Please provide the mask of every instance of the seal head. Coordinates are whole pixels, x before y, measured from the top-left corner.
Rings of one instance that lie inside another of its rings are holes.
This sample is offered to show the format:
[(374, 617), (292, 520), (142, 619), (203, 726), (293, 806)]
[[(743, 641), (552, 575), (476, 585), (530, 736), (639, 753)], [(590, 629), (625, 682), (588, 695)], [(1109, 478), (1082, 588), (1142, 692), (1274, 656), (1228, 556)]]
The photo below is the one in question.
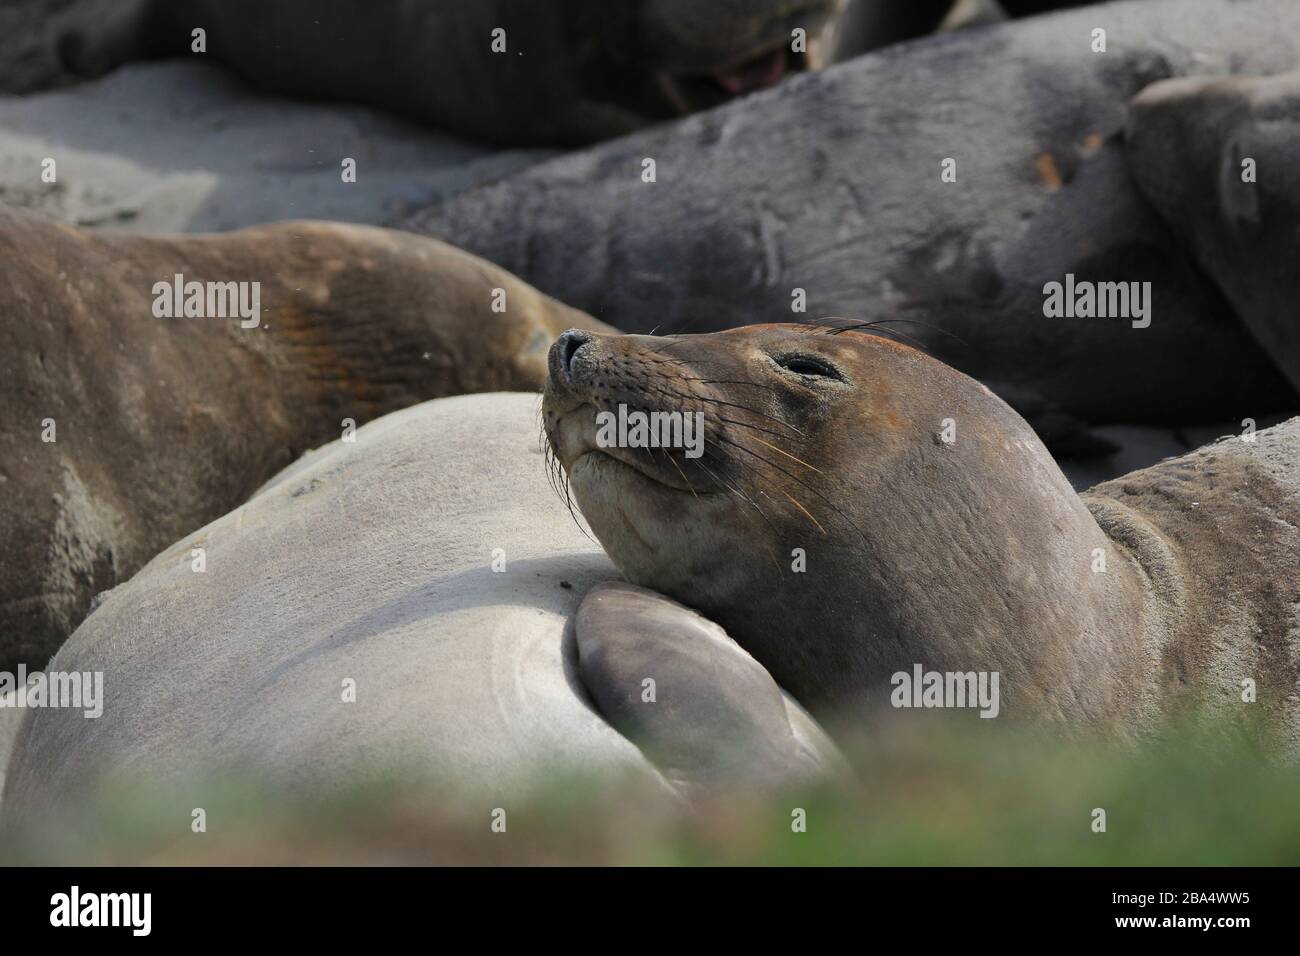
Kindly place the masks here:
[[(1028, 425), (987, 388), (915, 349), (859, 331), (788, 325), (758, 325), (705, 335), (650, 337), (567, 332), (552, 348), (543, 409), (544, 427), (573, 497), (611, 557), (632, 583), (657, 590), (709, 616), (768, 668), (779, 684), (814, 711), (855, 707), (872, 691), (886, 690), (891, 675), (919, 664), (944, 671), (999, 670), (1006, 700), (1051, 713), (1102, 720), (1122, 709), (1112, 694), (1128, 675), (1128, 656), (1109, 653), (1121, 622), (1139, 620), (1141, 595), (1123, 561), (1108, 576), (1090, 573), (1094, 550), (1111, 544)], [(693, 458), (683, 448), (621, 447), (600, 430), (622, 407), (622, 412), (700, 414), (703, 424), (702, 454)]]

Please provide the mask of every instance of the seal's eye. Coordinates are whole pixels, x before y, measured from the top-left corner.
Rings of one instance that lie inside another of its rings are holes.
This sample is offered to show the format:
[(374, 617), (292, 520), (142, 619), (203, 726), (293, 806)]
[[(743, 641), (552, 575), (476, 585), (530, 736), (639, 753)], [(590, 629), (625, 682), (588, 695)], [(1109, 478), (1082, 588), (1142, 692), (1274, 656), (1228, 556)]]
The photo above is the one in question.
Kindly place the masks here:
[(843, 376), (837, 369), (824, 359), (815, 356), (797, 354), (777, 357), (774, 359), (779, 366), (788, 371), (803, 376), (828, 378), (843, 381)]

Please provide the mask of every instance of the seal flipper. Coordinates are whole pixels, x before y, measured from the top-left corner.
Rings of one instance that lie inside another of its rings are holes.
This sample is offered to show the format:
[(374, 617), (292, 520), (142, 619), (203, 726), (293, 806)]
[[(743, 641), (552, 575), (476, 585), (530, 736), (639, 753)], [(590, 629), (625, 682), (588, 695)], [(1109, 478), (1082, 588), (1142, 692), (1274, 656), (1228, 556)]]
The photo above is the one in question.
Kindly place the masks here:
[(610, 582), (597, 585), (585, 597), (575, 618), (580, 677), (608, 722), (640, 747), (670, 782), (690, 794), (727, 782), (773, 786), (847, 774), (845, 761), (819, 726), (779, 688), (768, 672), (716, 624), (656, 592), (627, 584)]

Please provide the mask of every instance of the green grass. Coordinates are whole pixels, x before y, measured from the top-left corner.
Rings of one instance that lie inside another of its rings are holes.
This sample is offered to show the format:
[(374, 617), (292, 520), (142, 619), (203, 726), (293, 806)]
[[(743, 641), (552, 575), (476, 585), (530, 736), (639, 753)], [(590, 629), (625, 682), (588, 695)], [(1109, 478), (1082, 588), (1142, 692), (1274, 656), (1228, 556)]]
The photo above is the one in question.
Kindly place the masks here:
[[(500, 800), (444, 793), (413, 774), (376, 776), (292, 801), (226, 778), (163, 794), (125, 781), (108, 785), (90, 810), (46, 828), (11, 834), (0, 855), (8, 863), (431, 863), (476, 864), (521, 863), (895, 865), (1043, 864), (1048, 865), (1263, 865), (1300, 863), (1300, 769), (1272, 759), (1247, 738), (1210, 740), (1190, 730), (1138, 750), (1089, 740), (1074, 742), (971, 722), (898, 729), (849, 747), (862, 781), (852, 789), (825, 787), (786, 794), (720, 793), (687, 814), (626, 783), (593, 781), (578, 773), (553, 773), (526, 799), (507, 804), (507, 832), (492, 833), (489, 816)], [(206, 808), (209, 832), (194, 835), (189, 826), (192, 805)], [(807, 832), (792, 833), (791, 812), (806, 810)], [(1092, 830), (1092, 810), (1106, 809), (1107, 832)]]

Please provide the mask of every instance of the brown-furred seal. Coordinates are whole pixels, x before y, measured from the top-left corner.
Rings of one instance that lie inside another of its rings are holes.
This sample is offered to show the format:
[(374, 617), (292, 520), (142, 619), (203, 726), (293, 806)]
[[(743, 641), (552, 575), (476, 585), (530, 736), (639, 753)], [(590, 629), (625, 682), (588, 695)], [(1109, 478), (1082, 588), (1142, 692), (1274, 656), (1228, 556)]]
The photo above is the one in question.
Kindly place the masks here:
[(94, 595), (125, 580), (166, 544), (230, 509), (305, 450), (343, 435), (358, 424), (427, 398), (468, 392), (539, 388), (545, 378), (547, 347), (571, 323), (594, 327), (600, 323), (537, 292), (498, 268), (442, 243), (378, 228), (300, 221), (199, 237), (112, 236), (90, 233), (0, 207), (0, 406), (0, 554), (0, 670), (40, 666), (84, 617)]
[[(1001, 711), (1013, 717), (1144, 738), (1171, 718), (1198, 711), (1243, 724), (1264, 716), (1300, 754), (1300, 661), (1291, 645), (1300, 626), (1300, 420), (1230, 439), (1076, 494), (1028, 424), (984, 386), (906, 344), (844, 328), (767, 324), (712, 334), (656, 337), (566, 332), (551, 350), (543, 423), (573, 500), (627, 581), (677, 600), (721, 626), (815, 716), (843, 718), (889, 699), (894, 676), (923, 666), (928, 672), (1000, 674)], [(597, 413), (702, 415), (703, 453), (610, 440)]]
[[(381, 0), (265, 3), (259, 0), (80, 0), (40, 27), (28, 25), (34, 36), (11, 55), (22, 59), (11, 84), (27, 90), (64, 75), (97, 76), (125, 62), (151, 57), (201, 55), (224, 64), (258, 88), (277, 94), (364, 104), (481, 141), (506, 145), (571, 145), (610, 137), (774, 84), (790, 73), (817, 67), (828, 57), (829, 36), (844, 0), (629, 0), (614, 4), (596, 0), (538, 3), (533, 0), (428, 0), (415, 4)], [(196, 30), (202, 30), (203, 51), (196, 53)]]

